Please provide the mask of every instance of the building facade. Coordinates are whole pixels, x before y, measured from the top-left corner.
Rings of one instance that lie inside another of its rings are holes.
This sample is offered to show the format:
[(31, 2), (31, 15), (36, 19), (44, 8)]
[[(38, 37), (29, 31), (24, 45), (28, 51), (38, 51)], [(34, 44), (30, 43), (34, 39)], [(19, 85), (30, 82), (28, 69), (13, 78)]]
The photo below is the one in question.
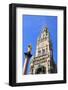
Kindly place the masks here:
[(30, 73), (33, 74), (42, 74), (53, 73), (57, 73), (57, 66), (54, 62), (53, 57), (53, 51), (52, 44), (50, 38), (50, 33), (48, 32), (48, 28), (46, 27), (42, 30), (41, 34), (37, 39), (36, 52), (36, 53), (32, 60), (30, 64)]

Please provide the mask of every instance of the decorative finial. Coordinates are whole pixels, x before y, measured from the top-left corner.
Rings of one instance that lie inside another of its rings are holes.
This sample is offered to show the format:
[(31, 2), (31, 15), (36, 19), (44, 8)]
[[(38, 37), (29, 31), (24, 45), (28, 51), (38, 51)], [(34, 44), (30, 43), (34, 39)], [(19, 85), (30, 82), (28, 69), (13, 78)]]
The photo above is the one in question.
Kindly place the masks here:
[(48, 27), (47, 24), (42, 27), (42, 32), (46, 31), (47, 29), (48, 31)]

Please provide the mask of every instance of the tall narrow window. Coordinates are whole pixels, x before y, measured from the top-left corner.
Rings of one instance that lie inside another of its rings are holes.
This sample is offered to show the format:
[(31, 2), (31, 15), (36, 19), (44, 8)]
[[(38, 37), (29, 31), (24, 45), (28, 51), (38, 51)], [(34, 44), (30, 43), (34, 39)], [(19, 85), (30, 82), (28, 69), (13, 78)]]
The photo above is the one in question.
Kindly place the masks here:
[(41, 50), (39, 50), (38, 53), (39, 57), (41, 54)]
[(45, 53), (45, 49), (42, 49), (42, 55), (46, 54)]

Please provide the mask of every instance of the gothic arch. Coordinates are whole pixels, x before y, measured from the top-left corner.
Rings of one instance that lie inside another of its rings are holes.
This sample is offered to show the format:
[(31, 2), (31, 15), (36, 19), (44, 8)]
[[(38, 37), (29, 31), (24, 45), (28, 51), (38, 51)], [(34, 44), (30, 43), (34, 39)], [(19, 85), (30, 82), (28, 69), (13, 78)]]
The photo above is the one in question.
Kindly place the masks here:
[(46, 67), (42, 66), (43, 65), (38, 65), (38, 67), (35, 72), (35, 74), (45, 74), (46, 72)]

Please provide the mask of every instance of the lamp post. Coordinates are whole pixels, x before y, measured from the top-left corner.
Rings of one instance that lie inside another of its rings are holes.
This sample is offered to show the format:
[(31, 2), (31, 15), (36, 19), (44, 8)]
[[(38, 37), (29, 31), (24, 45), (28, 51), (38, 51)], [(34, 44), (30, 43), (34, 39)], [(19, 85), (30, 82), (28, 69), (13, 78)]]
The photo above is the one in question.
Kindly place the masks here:
[(32, 50), (32, 46), (30, 45), (28, 45), (28, 51), (24, 53), (25, 55), (25, 60), (23, 70), (23, 74), (26, 75), (27, 73), (27, 68), (29, 61), (32, 56), (31, 52)]

